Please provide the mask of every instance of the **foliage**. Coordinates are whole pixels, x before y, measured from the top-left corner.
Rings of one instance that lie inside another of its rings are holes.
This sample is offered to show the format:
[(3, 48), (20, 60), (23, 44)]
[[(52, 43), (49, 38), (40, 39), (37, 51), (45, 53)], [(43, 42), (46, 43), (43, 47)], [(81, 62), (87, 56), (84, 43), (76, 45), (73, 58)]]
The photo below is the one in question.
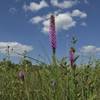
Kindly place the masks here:
[[(79, 68), (79, 64), (74, 71), (68, 64), (65, 64), (65, 59), (64, 61), (62, 60), (61, 64), (55, 65), (57, 66), (51, 65), (47, 65), (47, 66), (40, 64), (42, 65), (32, 65), (31, 62), (27, 61), (23, 61), (23, 64), (13, 64), (9, 61), (4, 61), (0, 62), (0, 100), (100, 100), (100, 61), (97, 61), (95, 65), (95, 67), (92, 65), (80, 65), (80, 67)], [(18, 73), (22, 70), (23, 70), (25, 74), (25, 80), (21, 80), (18, 76)]]

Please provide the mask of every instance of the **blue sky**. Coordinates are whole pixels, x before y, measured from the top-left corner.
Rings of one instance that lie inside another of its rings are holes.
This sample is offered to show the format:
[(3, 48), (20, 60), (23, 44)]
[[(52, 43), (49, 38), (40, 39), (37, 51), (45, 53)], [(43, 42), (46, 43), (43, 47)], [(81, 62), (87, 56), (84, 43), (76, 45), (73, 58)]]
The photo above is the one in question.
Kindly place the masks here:
[(38, 59), (42, 59), (48, 61), (47, 57), (50, 57), (51, 53), (51, 51), (48, 33), (48, 24), (49, 18), (48, 20), (50, 14), (55, 14), (56, 18), (57, 36), (57, 56), (58, 58), (62, 58), (64, 56), (68, 56), (68, 52), (69, 50), (71, 37), (74, 35), (78, 38), (77, 48), (78, 52), (82, 49), (81, 51), (85, 53), (91, 52), (100, 53), (100, 27), (99, 29), (100, 23), (100, 10), (99, 12), (100, 6), (100, 0), (51, 0), (1, 0), (0, 3), (0, 42), (15, 42), (19, 43), (23, 45), (32, 46), (33, 50), (28, 54), (31, 56)]

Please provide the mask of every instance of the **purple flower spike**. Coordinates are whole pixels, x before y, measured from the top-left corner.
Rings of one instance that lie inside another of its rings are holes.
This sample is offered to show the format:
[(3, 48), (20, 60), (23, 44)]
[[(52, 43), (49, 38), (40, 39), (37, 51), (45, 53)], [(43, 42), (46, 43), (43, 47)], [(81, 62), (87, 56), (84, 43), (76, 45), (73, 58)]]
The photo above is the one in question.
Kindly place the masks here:
[(50, 19), (50, 36), (51, 46), (53, 50), (53, 53), (55, 53), (56, 47), (56, 37), (55, 24), (55, 18), (52, 14), (51, 16)]
[(19, 79), (23, 81), (24, 81), (25, 77), (25, 75), (24, 71), (20, 71), (18, 74)]
[(72, 48), (70, 50), (70, 63), (73, 68), (74, 62), (74, 56), (75, 50), (76, 49)]

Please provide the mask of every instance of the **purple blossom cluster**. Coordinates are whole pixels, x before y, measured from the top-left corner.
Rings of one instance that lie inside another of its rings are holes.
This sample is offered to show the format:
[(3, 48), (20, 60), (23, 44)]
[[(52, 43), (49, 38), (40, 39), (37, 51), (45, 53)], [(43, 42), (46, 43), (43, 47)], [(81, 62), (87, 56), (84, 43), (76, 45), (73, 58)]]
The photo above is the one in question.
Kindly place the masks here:
[(55, 23), (55, 17), (52, 15), (51, 14), (50, 21), (50, 36), (51, 46), (53, 50), (53, 53), (55, 53), (56, 47), (56, 36)]
[(75, 50), (72, 46), (70, 49), (70, 63), (73, 68), (74, 64), (75, 56), (74, 58), (75, 52)]
[(24, 71), (20, 70), (22, 71), (19, 71), (18, 76), (20, 80), (24, 81), (25, 79), (25, 75)]

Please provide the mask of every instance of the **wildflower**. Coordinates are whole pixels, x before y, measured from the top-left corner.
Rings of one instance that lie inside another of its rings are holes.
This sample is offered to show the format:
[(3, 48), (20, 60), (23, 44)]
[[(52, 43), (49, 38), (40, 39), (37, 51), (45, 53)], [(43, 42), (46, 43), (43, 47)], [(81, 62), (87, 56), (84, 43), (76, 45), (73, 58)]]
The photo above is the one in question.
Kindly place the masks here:
[(25, 80), (25, 75), (24, 71), (20, 71), (18, 74), (19, 79), (23, 81)]
[(75, 50), (72, 46), (70, 49), (70, 63), (72, 67), (74, 64), (74, 56)]
[(56, 37), (55, 24), (55, 18), (52, 14), (50, 18), (50, 34), (49, 35), (52, 49), (52, 61), (55, 66), (56, 64), (56, 54), (55, 56), (56, 52)]
[(55, 17), (52, 15), (51, 14), (50, 21), (50, 35), (51, 45), (53, 52), (54, 55), (56, 51), (56, 37), (55, 24)]

